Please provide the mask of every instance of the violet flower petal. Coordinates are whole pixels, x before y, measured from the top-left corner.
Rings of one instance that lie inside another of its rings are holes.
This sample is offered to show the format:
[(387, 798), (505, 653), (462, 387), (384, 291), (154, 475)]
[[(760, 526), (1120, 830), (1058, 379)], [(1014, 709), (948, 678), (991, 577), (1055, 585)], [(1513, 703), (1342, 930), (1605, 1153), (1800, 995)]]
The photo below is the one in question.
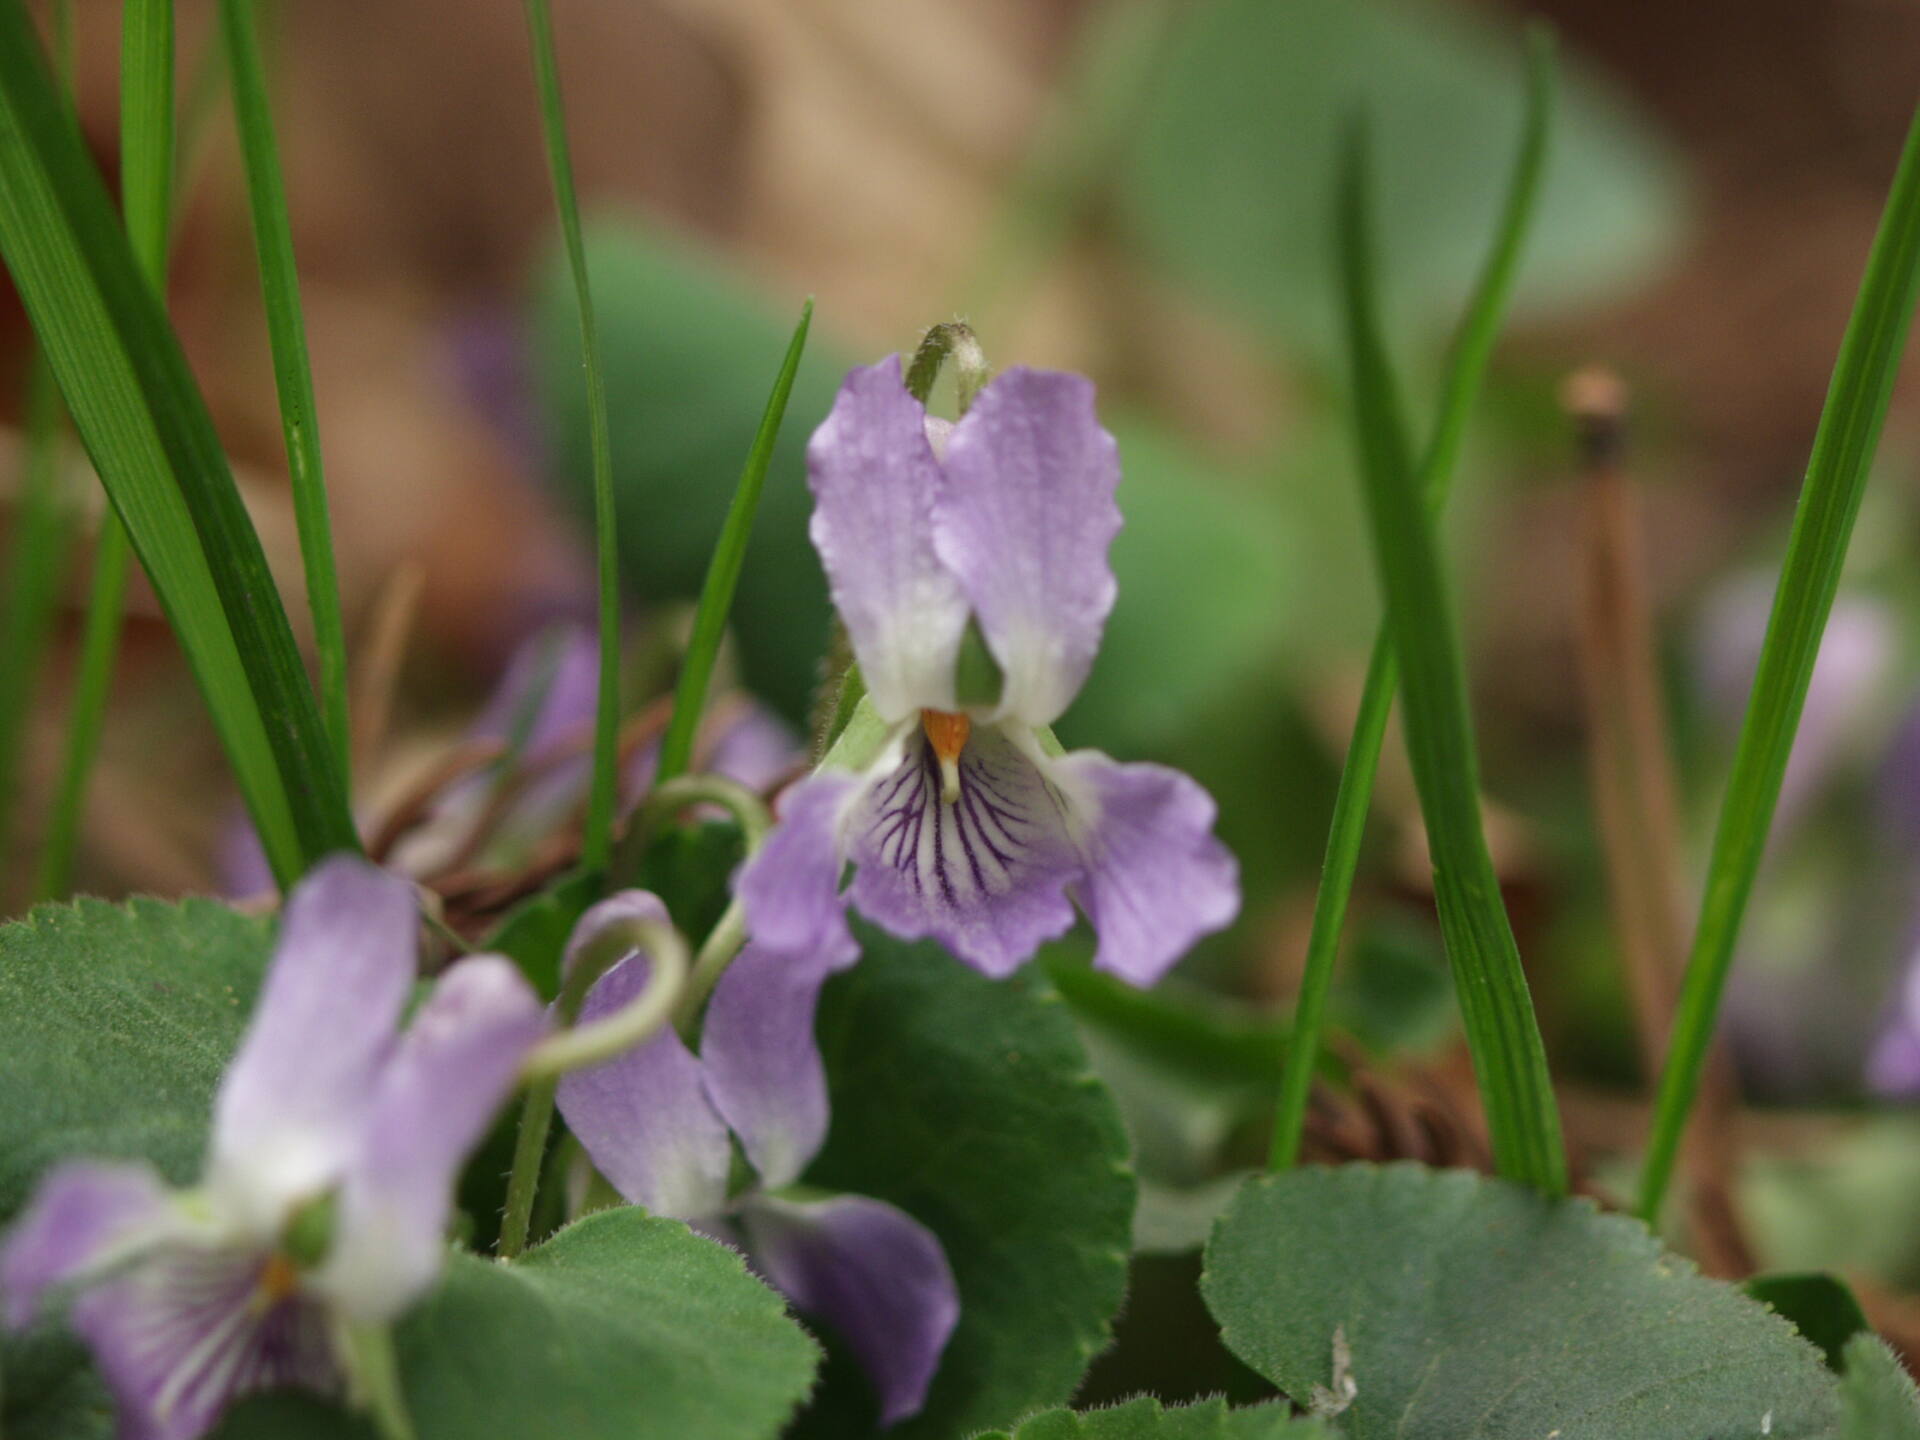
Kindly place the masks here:
[(416, 978), (418, 917), (412, 886), (355, 857), (341, 855), (324, 860), (290, 893), (282, 917), (279, 940), (246, 1034), (222, 1082), (215, 1105), (208, 1183), (244, 1227), (263, 1240), (273, 1237), (291, 1207), (331, 1186), (354, 1150), (382, 1067), (392, 1049), (398, 1020)]
[(808, 443), (807, 466), (815, 505), (809, 531), (828, 576), (833, 602), (845, 625), (874, 706), (884, 720), (901, 721), (920, 708), (954, 710), (953, 672), (969, 611), (958, 582), (934, 553), (932, 510), (941, 473), (926, 432), (924, 408), (905, 391), (897, 355), (849, 373), (829, 414)]
[(1878, 1038), (1870, 1051), (1866, 1074), (1868, 1086), (1876, 1094), (1888, 1099), (1911, 1100), (1920, 1096), (1920, 1037), (1904, 1023), (1896, 1023)]
[(707, 766), (712, 772), (735, 781), (754, 791), (765, 791), (806, 761), (806, 753), (791, 728), (769, 709), (751, 701), (725, 726), (715, 741)]
[(754, 1266), (801, 1309), (823, 1318), (844, 1339), (869, 1375), (880, 1402), (880, 1423), (886, 1427), (919, 1412), (960, 1312), (956, 1284), (939, 1241), (925, 1226), (891, 1205), (866, 1197), (846, 1196), (805, 1204), (756, 1195), (743, 1204), (737, 1216)]
[(156, 1252), (122, 1274), (81, 1294), (72, 1308), (72, 1326), (87, 1341), (119, 1406), (118, 1440), (193, 1440), (210, 1430), (231, 1402), (251, 1392), (292, 1384), (329, 1393), (338, 1387), (338, 1374), (321, 1305), (296, 1291), (275, 1299), (262, 1287), (269, 1255), (261, 1250), (178, 1245)]
[(944, 801), (937, 757), (919, 732), (909, 737), (899, 769), (870, 787), (850, 823), (851, 849), (857, 868), (852, 891), (854, 904), (867, 917), (901, 938), (933, 937), (957, 957), (993, 978), (1010, 974), (1045, 940), (1064, 934), (1075, 921), (1067, 891), (1082, 869), (1058, 803), (1030, 758), (993, 727), (975, 727), (959, 759), (960, 793), (954, 801)]
[(1199, 937), (1231, 924), (1239, 909), (1238, 863), (1211, 831), (1217, 810), (1211, 797), (1189, 777), (1170, 768), (1146, 763), (1122, 764), (1097, 751), (1077, 751), (1048, 762), (1048, 776), (1067, 797), (1087, 870), (1076, 894), (1100, 940), (1094, 964), (1142, 987), (1155, 983)]
[(444, 1258), (446, 1222), (459, 1169), (510, 1092), (522, 1059), (547, 1028), (545, 1007), (512, 962), (494, 954), (463, 959), (443, 976), (413, 1020), (381, 1078), (362, 1143), (340, 1193), (334, 1243), (316, 1282), (354, 1320), (380, 1324), (396, 1317), (434, 1282)]
[(701, 1033), (700, 1052), (709, 1099), (739, 1139), (764, 1188), (777, 1188), (797, 1180), (824, 1140), (829, 1122), (829, 1102), (824, 1067), (815, 1041), (814, 1024), (819, 991), (829, 975), (858, 960), (858, 947), (850, 943), (842, 950), (795, 954), (749, 943), (724, 972), (709, 1003)]
[(469, 738), (507, 740), (518, 725), (526, 725), (522, 755), (529, 761), (541, 759), (561, 744), (589, 732), (594, 720), (598, 694), (598, 639), (592, 630), (577, 623), (537, 633), (517, 646), (501, 678), (467, 731)]
[[(1777, 836), (1790, 829), (1842, 761), (1860, 716), (1882, 684), (1893, 657), (1897, 639), (1887, 608), (1877, 600), (1844, 594), (1836, 599), (1820, 644), (1775, 809), (1773, 832)], [(1772, 611), (1774, 580), (1764, 576), (1746, 576), (1724, 585), (1709, 599), (1698, 628), (1697, 661), (1705, 697), (1732, 730), (1744, 713)]]
[(41, 1180), (33, 1198), (0, 1251), (0, 1299), (4, 1299), (4, 1321), (8, 1328), (19, 1329), (30, 1324), (47, 1291), (80, 1278), (145, 1233), (164, 1237), (172, 1209), (170, 1192), (147, 1164), (72, 1161), (55, 1166)]
[(828, 770), (815, 773), (786, 790), (778, 803), (778, 821), (757, 853), (744, 866), (735, 887), (752, 936), (758, 943), (791, 955), (838, 954), (852, 943), (839, 886), (846, 856), (842, 834), (846, 816), (867, 781), (845, 772)]
[[(570, 1073), (559, 1080), (557, 1106), (597, 1168), (624, 1196), (656, 1213), (691, 1221), (714, 1214), (724, 1206), (731, 1163), (731, 1146), (727, 1128), (706, 1095), (701, 1066), (670, 1027), (651, 1040), (602, 1065)], [(579, 1017), (583, 1023), (609, 1014), (634, 999), (646, 983), (649, 961), (635, 954), (609, 970), (590, 991)]]
[(1034, 727), (1053, 723), (1077, 694), (1091, 667), (1117, 591), (1107, 552), (1123, 521), (1114, 497), (1120, 474), (1116, 442), (1096, 421), (1092, 383), (1077, 375), (1014, 368), (993, 379), (951, 433), (934, 507), (933, 548), (959, 580), (989, 648), (1004, 672), (1004, 690), (994, 718), (1013, 716)]

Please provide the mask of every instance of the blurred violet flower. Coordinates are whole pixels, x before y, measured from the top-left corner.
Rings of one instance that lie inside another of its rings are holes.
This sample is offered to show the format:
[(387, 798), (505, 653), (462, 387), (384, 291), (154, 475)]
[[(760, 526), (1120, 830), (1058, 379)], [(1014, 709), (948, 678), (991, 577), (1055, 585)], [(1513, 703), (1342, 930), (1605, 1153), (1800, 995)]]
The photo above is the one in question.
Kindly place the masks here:
[[(824, 1067), (813, 1036), (817, 998), (827, 977), (858, 959), (852, 944), (799, 957), (750, 943), (721, 976), (705, 1014), (697, 1057), (671, 1029), (605, 1065), (568, 1074), (558, 1083), (558, 1107), (595, 1166), (625, 1197), (655, 1213), (677, 1218), (744, 1251), (754, 1269), (802, 1309), (827, 1320), (846, 1341), (875, 1385), (884, 1426), (918, 1413), (959, 1314), (957, 1290), (940, 1243), (923, 1225), (888, 1203), (856, 1195), (803, 1199), (778, 1193), (797, 1181), (826, 1138), (830, 1109)], [(628, 890), (589, 909), (568, 943), (569, 966), (608, 925), (630, 919), (667, 921), (663, 904), (646, 892)], [(591, 989), (579, 1017), (584, 1024), (629, 1004), (647, 983), (647, 959), (636, 953), (609, 970)], [(758, 1176), (747, 1189), (729, 1193), (734, 1137)]]
[(0, 1253), (6, 1326), (24, 1328), (53, 1292), (75, 1291), (70, 1322), (91, 1347), (118, 1402), (126, 1440), (189, 1440), (206, 1432), (236, 1397), (290, 1383), (332, 1393), (351, 1368), (351, 1335), (387, 1326), (434, 1283), (445, 1254), (444, 1232), (457, 1171), (513, 1085), (523, 1056), (548, 1027), (541, 1003), (513, 965), (498, 955), (464, 959), (440, 979), (403, 1034), (399, 1022), (417, 981), (417, 912), (412, 886), (351, 857), (319, 865), (289, 896), (279, 938), (251, 1023), (217, 1093), (206, 1173), (197, 1189), (175, 1193), (145, 1163), (68, 1161), (52, 1169)]
[[(1842, 594), (1834, 603), (1818, 653), (1775, 812), (1774, 831), (1783, 833), (1827, 780), (1860, 730), (1860, 720), (1887, 680), (1898, 643), (1893, 620), (1881, 602)], [(1719, 588), (1705, 603), (1697, 632), (1697, 663), (1703, 692), (1714, 713), (1729, 727), (1738, 727), (1744, 715), (1771, 612), (1775, 582), (1770, 576), (1745, 576)]]
[[(838, 954), (850, 944), (846, 903), (902, 938), (932, 937), (985, 974), (1002, 977), (1072, 925), (1076, 898), (1100, 937), (1096, 964), (1142, 986), (1158, 979), (1196, 939), (1231, 922), (1239, 905), (1236, 862), (1212, 834), (1215, 804), (1188, 776), (1154, 764), (1121, 764), (1096, 751), (1061, 752), (1048, 729), (1082, 687), (1117, 592), (1106, 550), (1120, 526), (1117, 447), (1095, 417), (1091, 382), (1073, 375), (1014, 368), (991, 381), (957, 425), (931, 419), (903, 385), (897, 356), (850, 374), (807, 451), (815, 509), (810, 529), (866, 685), (866, 701), (822, 769), (786, 793), (780, 823), (744, 872), (738, 889), (756, 942), (784, 953)], [(962, 693), (955, 674), (967, 657), (998, 676), (997, 694)], [(848, 861), (856, 868), (848, 897), (839, 888)]]
[[(1920, 1099), (1920, 914), (1909, 923), (1909, 947), (1892, 1005), (1869, 1055), (1865, 1074), (1869, 1089), (1886, 1098), (1909, 1101)], [(1909, 867), (1920, 863), (1920, 703), (1912, 707), (1896, 731), (1881, 769), (1877, 798), (1880, 821), (1888, 843), (1904, 856)]]
[[(496, 845), (510, 850), (547, 836), (584, 799), (590, 779), (591, 757), (586, 745), (592, 731), (598, 684), (597, 638), (589, 627), (571, 623), (541, 632), (518, 645), (498, 684), (466, 732), (466, 740), (519, 741), (518, 765), (533, 772), (495, 828)], [(792, 731), (772, 713), (751, 700), (730, 699), (712, 707), (702, 768), (758, 791), (767, 789), (803, 764), (806, 755)], [(399, 873), (419, 877), (434, 873), (456, 854), (493, 799), (498, 777), (485, 770), (458, 782), (437, 798), (429, 815), (395, 846), (386, 863)], [(241, 899), (273, 890), (273, 878), (255, 831), (243, 812), (226, 828), (218, 858), (221, 893)], [(624, 804), (636, 804), (651, 786), (658, 759), (658, 741), (641, 748), (627, 763), (622, 779)]]

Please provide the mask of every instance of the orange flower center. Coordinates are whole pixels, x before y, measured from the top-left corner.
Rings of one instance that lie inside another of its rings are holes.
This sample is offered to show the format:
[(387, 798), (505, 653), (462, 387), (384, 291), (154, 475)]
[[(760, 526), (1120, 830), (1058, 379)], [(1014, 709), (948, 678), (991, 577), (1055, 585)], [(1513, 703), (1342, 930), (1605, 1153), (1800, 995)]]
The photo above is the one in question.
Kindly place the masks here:
[(959, 757), (970, 735), (971, 722), (965, 714), (922, 709), (922, 724), (925, 735), (939, 763), (942, 777), (942, 800), (948, 803), (956, 802), (960, 793)]
[(292, 1296), (299, 1288), (299, 1272), (294, 1264), (286, 1255), (276, 1252), (268, 1260), (262, 1270), (258, 1282), (258, 1288), (263, 1298), (270, 1304), (276, 1304)]

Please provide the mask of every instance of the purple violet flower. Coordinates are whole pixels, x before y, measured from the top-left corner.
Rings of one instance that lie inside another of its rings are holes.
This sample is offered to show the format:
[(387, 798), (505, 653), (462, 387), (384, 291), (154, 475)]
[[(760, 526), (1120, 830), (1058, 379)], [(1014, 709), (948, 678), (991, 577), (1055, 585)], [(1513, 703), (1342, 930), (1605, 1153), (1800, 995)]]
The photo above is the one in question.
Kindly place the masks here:
[[(801, 1308), (830, 1322), (867, 1370), (878, 1396), (883, 1425), (918, 1413), (960, 1311), (955, 1283), (938, 1239), (915, 1219), (883, 1201), (852, 1195), (805, 1199), (779, 1193), (798, 1179), (825, 1139), (830, 1109), (824, 1069), (813, 1034), (817, 996), (829, 975), (853, 963), (859, 953), (851, 945), (801, 956), (750, 943), (721, 976), (706, 1012), (697, 1057), (672, 1029), (604, 1065), (568, 1074), (558, 1083), (558, 1107), (596, 1167), (625, 1197), (655, 1213), (677, 1218), (745, 1252), (753, 1268)], [(646, 892), (628, 890), (589, 909), (569, 941), (568, 965), (611, 923), (634, 918), (666, 921), (662, 903)], [(609, 970), (591, 989), (579, 1017), (584, 1024), (627, 1005), (647, 983), (646, 959), (635, 954)], [(758, 1176), (754, 1184), (734, 1194), (729, 1189), (734, 1137)]]
[(198, 1188), (174, 1193), (146, 1163), (71, 1160), (52, 1169), (0, 1252), (0, 1285), (7, 1327), (26, 1327), (53, 1291), (75, 1291), (70, 1322), (90, 1346), (119, 1405), (122, 1440), (189, 1440), (206, 1432), (236, 1397), (289, 1383), (335, 1393), (348, 1370), (347, 1336), (388, 1325), (434, 1283), (445, 1254), (444, 1232), (458, 1169), (514, 1083), (522, 1058), (548, 1027), (540, 1002), (510, 961), (496, 955), (466, 958), (442, 976), (403, 1034), (398, 1026), (417, 979), (417, 910), (411, 886), (352, 857), (334, 857), (318, 867), (289, 895), (278, 941), (252, 1020), (216, 1097), (206, 1170)]
[[(1062, 752), (1048, 730), (1078, 692), (1092, 664), (1116, 591), (1106, 552), (1119, 527), (1117, 446), (1095, 418), (1092, 383), (1073, 375), (1015, 368), (992, 380), (957, 425), (932, 419), (902, 385), (898, 356), (850, 374), (808, 449), (813, 536), (868, 690), (861, 710), (821, 769), (786, 793), (781, 822), (741, 877), (750, 933), (765, 947), (798, 954), (838, 953), (850, 944), (845, 903), (904, 939), (930, 936), (987, 975), (1004, 976), (1073, 924), (1076, 898), (1100, 938), (1096, 964), (1142, 986), (1156, 981), (1197, 938), (1228, 925), (1238, 910), (1237, 864), (1212, 833), (1215, 804), (1189, 777), (1160, 765), (1119, 763), (1096, 751)], [(958, 692), (956, 673), (974, 626), (1001, 677), (998, 694), (984, 704)], [(846, 898), (839, 886), (848, 861), (856, 870)]]

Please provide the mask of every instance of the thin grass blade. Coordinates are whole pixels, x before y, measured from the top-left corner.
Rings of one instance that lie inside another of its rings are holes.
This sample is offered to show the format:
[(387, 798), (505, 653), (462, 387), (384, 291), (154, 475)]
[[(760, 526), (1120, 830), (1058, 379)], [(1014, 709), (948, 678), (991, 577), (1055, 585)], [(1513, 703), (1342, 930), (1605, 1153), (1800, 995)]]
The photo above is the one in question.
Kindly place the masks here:
[(620, 619), (617, 536), (606, 391), (566, 127), (550, 7), (545, 0), (526, 0), (526, 12), (544, 133), (557, 208), (578, 305), (588, 406), (594, 503), (598, 595), (600, 676), (593, 751), (593, 767), (581, 861), (589, 870), (603, 870), (610, 860), (618, 785)]
[(35, 897), (44, 900), (60, 898), (69, 891), (92, 763), (97, 755), (118, 654), (130, 562), (130, 547), (126, 531), (110, 510), (104, 517), (95, 549), (86, 621), (82, 638), (64, 762), (58, 779), (35, 882)]
[(244, 163), (298, 533), (317, 656), (321, 713), (340, 773), (350, 786), (351, 754), (348, 661), (314, 393), (284, 179), (277, 150), (252, 0), (221, 0), (221, 25), (231, 76), (233, 107)]
[(71, 114), (59, 99), (22, 0), (0, 0), (0, 248), (86, 447), (192, 665), (278, 879), (285, 885), (326, 852), (358, 847), (342, 785), (272, 576), (201, 397), (153, 288), (142, 274)]
[[(1269, 1160), (1270, 1169), (1287, 1168), (1298, 1160), (1334, 968), (1357, 869), (1377, 769), (1399, 677), (1388, 621), (1384, 618), (1376, 638), (1336, 798), (1282, 1086)], [(1449, 354), (1438, 419), (1422, 463), (1420, 486), (1430, 515), (1438, 516), (1446, 502), (1469, 415), (1479, 394), (1494, 343), (1509, 302), (1545, 174), (1556, 86), (1551, 32), (1537, 26), (1529, 31), (1527, 101), (1521, 141), (1494, 242)]]
[[(164, 305), (173, 172), (174, 17), (172, 0), (124, 0), (121, 55), (121, 154), (122, 210), (134, 258)], [(103, 517), (94, 552), (88, 611), (62, 765), (41, 856), (36, 894), (47, 899), (63, 894), (69, 881), (91, 770), (96, 758), (117, 657), (131, 553), (127, 535), (111, 507)]]
[(1815, 439), (1711, 852), (1700, 915), (1663, 1068), (1640, 1194), (1640, 1213), (1650, 1220), (1658, 1215), (1702, 1075), (1739, 929), (1760, 863), (1815, 662), (1889, 404), (1920, 288), (1920, 118), (1916, 112), (1838, 355)]
[(743, 566), (767, 471), (810, 329), (814, 301), (806, 300), (757, 432), (705, 576), (686, 655), (678, 681), (670, 722), (663, 738), (655, 782), (656, 786), (684, 774), (691, 762), (694, 744), (730, 608)]
[(36, 357), (29, 372), (23, 473), (13, 539), (6, 561), (0, 599), (0, 862), (7, 856), (17, 807), (21, 760), (28, 718), (41, 675), (72, 545), (73, 499), (63, 491), (60, 472), (60, 431), (63, 414), (56, 385), (44, 362)]
[(1429, 840), (1441, 924), (1498, 1169), (1501, 1174), (1555, 1195), (1566, 1189), (1566, 1166), (1555, 1099), (1537, 1021), (1481, 824), (1477, 761), (1459, 645), (1434, 539), (1418, 488), (1395, 382), (1383, 343), (1377, 307), (1365, 132), (1357, 129), (1341, 170), (1338, 249), (1347, 316), (1356, 429), (1375, 548), (1394, 647), (1404, 675), (1407, 742)]

